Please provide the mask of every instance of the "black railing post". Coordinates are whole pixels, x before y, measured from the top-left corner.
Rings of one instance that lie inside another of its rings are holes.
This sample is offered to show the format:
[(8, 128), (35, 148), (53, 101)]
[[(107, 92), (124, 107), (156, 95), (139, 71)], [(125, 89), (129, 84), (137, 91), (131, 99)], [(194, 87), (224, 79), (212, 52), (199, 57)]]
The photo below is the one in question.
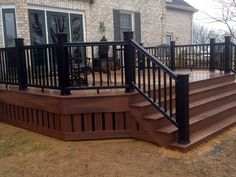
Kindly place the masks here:
[(177, 75), (176, 90), (176, 120), (178, 124), (178, 143), (182, 144), (186, 144), (190, 143), (189, 126), (189, 75), (187, 74), (183, 74), (181, 75)]
[[(145, 59), (144, 55), (140, 52), (138, 52), (139, 66), (138, 65), (139, 69), (140, 70), (145, 70)], [(139, 44), (143, 47), (143, 43)]]
[(224, 59), (225, 57), (224, 68), (224, 73), (230, 73), (230, 68), (231, 52), (231, 36), (226, 36), (225, 39), (225, 54)]
[(214, 71), (215, 69), (215, 38), (211, 38), (210, 41), (210, 64), (209, 62), (210, 66), (210, 71)]
[(16, 38), (15, 41), (15, 50), (16, 50), (15, 52), (17, 67), (19, 87), (19, 90), (26, 90), (27, 88), (27, 70), (25, 56), (24, 47), (23, 49), (24, 45), (24, 39), (22, 38)]
[(59, 84), (61, 92), (61, 95), (70, 95), (71, 93), (69, 89), (67, 88), (70, 86), (69, 69), (69, 58), (67, 48), (63, 46), (64, 45), (62, 44), (67, 42), (67, 34), (61, 33), (63, 34), (58, 34), (58, 43), (59, 45), (57, 49), (58, 49), (57, 53), (58, 71)]
[(134, 82), (135, 72), (134, 54), (134, 50), (129, 41), (133, 39), (133, 32), (124, 32), (124, 41), (127, 41), (128, 43), (128, 45), (125, 45), (124, 50), (124, 54), (125, 72), (125, 82), (126, 86), (129, 86), (126, 88), (126, 92), (132, 92), (134, 89), (132, 83)]
[(171, 70), (175, 70), (176, 69), (175, 62), (175, 43), (176, 45), (175, 41), (171, 41), (170, 46), (170, 66)]

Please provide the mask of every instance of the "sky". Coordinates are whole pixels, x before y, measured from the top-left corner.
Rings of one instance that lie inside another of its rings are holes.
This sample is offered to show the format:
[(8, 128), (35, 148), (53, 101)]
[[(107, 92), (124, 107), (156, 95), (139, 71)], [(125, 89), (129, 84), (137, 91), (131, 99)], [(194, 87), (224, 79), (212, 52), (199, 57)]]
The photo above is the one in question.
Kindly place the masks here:
[(213, 20), (209, 18), (206, 14), (206, 13), (212, 15), (216, 16), (221, 14), (221, 9), (217, 3), (217, 0), (184, 0), (187, 2), (191, 5), (197, 9), (198, 9), (198, 12), (194, 14), (194, 20), (195, 22), (208, 27), (209, 29), (220, 30), (225, 30), (226, 28), (225, 26), (220, 23), (213, 22)]

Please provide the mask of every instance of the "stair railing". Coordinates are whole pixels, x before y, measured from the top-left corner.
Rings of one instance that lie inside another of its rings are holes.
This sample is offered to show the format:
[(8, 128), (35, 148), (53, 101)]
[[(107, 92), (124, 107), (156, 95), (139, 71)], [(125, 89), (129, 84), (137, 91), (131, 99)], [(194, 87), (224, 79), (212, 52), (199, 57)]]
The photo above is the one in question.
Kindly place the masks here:
[(132, 92), (130, 91), (136, 90), (142, 95), (157, 109), (174, 125), (178, 128), (178, 142), (182, 144), (187, 144), (190, 142), (189, 139), (189, 74), (183, 74), (177, 75), (170, 69), (152, 55), (140, 45), (136, 41), (132, 40), (133, 34), (132, 32), (125, 32), (124, 35), (125, 41), (128, 41), (128, 44), (125, 48), (125, 69), (127, 85), (129, 85), (127, 92)]

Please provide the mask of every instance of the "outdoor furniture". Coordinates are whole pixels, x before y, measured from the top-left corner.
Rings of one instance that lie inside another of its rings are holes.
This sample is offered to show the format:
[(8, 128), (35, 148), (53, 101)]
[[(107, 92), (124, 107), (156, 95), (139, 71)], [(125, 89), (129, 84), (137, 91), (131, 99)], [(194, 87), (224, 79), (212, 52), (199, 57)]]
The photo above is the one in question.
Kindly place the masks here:
[(79, 61), (74, 58), (72, 58), (71, 67), (71, 84), (73, 85), (86, 86), (88, 85), (88, 81), (87, 76), (88, 75), (92, 72), (92, 68), (90, 67), (90, 63), (91, 59), (87, 57), (86, 58), (86, 62), (85, 60), (80, 58)]

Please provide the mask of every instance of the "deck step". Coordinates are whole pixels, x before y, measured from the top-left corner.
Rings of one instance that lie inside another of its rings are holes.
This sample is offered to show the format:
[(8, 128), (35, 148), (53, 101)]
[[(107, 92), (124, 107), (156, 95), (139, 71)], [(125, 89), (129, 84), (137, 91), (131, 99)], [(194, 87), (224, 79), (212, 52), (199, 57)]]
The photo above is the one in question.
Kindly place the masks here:
[(211, 85), (227, 82), (234, 82), (235, 78), (235, 75), (233, 74), (225, 74), (227, 75), (222, 75), (215, 77), (203, 80), (197, 81), (191, 83), (189, 88), (191, 89), (189, 90), (194, 89), (205, 87)]
[[(206, 80), (190, 83), (189, 97), (190, 105), (189, 103), (190, 129), (190, 135), (191, 143), (187, 145), (182, 145), (177, 143), (178, 128), (175, 126), (148, 101), (144, 99), (139, 99), (137, 95), (136, 100), (130, 104), (134, 111), (138, 111), (142, 123), (147, 126), (148, 130), (154, 132), (154, 137), (158, 142), (158, 143), (168, 147), (186, 151), (194, 147), (198, 144), (205, 141), (209, 138), (220, 132), (231, 125), (236, 123), (236, 84), (234, 80), (236, 78), (232, 73), (227, 75), (214, 77)], [(173, 117), (175, 117), (175, 95), (173, 95), (172, 98)], [(151, 142), (153, 141), (147, 137), (149, 135), (145, 134), (145, 136), (139, 139), (145, 139)], [(167, 105), (170, 102), (168, 94), (167, 96)], [(164, 100), (162, 96), (162, 106), (164, 102)], [(169, 110), (169, 104), (166, 109)], [(159, 143), (160, 140), (163, 143)]]
[(175, 149), (177, 149), (183, 151), (187, 151), (191, 149), (197, 145), (201, 143), (205, 142), (210, 138), (216, 135), (229, 127), (230, 127), (236, 124), (236, 120), (235, 118), (236, 114), (234, 114), (227, 118), (221, 119), (211, 125), (203, 127), (197, 131), (190, 135), (191, 142), (189, 144), (185, 145), (180, 144), (176, 142), (174, 142), (170, 144), (170, 148)]
[[(190, 117), (190, 132), (192, 128), (195, 124), (195, 129), (201, 127), (199, 124), (204, 124), (204, 120), (206, 122), (210, 120), (212, 121), (208, 124), (208, 125), (219, 119), (224, 118), (227, 114), (228, 113), (230, 114), (235, 113), (236, 116), (236, 101), (232, 102), (229, 102), (229, 103), (208, 111), (206, 111), (197, 115), (193, 117)], [(169, 134), (173, 133), (177, 131), (177, 128), (172, 124), (170, 124), (157, 130), (157, 132)], [(198, 126), (200, 127), (197, 127)]]
[[(190, 87), (189, 94), (193, 96), (195, 95), (198, 99), (201, 99), (201, 95), (199, 98), (199, 92), (202, 96), (203, 94), (201, 93), (206, 92), (206, 94), (207, 94), (214, 90), (217, 94), (217, 92), (225, 90), (226, 91), (230, 89), (231, 88), (236, 88), (236, 83), (232, 81), (234, 81), (234, 75), (225, 75), (227, 76), (223, 76), (214, 78), (212, 79), (217, 79), (217, 82), (212, 84), (206, 84), (202, 85), (202, 81), (203, 83), (207, 82), (208, 83), (210, 79), (205, 80), (201, 81), (190, 82)], [(134, 95), (133, 96), (132, 100), (132, 104), (134, 104), (137, 102), (142, 101), (146, 101), (144, 97), (138, 93)], [(174, 85), (172, 89), (174, 95), (175, 92), (175, 87)], [(167, 92), (167, 100), (169, 100), (169, 92)], [(156, 95), (158, 95), (158, 88), (156, 91)], [(161, 93), (164, 93), (163, 88)], [(175, 99), (175, 97), (173, 94), (173, 99)], [(169, 90), (169, 87), (167, 87), (167, 90)], [(198, 86), (198, 84), (201, 85), (203, 86)], [(162, 95), (162, 99), (163, 101), (163, 97)], [(203, 95), (202, 97), (204, 97)], [(195, 86), (192, 86), (193, 85)]]
[[(229, 83), (226, 85), (221, 83), (215, 86), (211, 86), (203, 88), (205, 89), (202, 88), (198, 90), (198, 89), (190, 91), (189, 95), (190, 99), (190, 101), (195, 101), (204, 102), (203, 100), (207, 99), (205, 95), (204, 99), (198, 100), (191, 100), (191, 96), (192, 98), (194, 94), (201, 94), (203, 92), (213, 92), (210, 97), (215, 97), (216, 93), (217, 94), (219, 95), (215, 98), (218, 98), (222, 96), (222, 94), (226, 94), (223, 92), (231, 93), (235, 93), (236, 89), (236, 83)], [(133, 103), (129, 106), (136, 107), (142, 108), (153, 105), (148, 101), (146, 100), (141, 100), (141, 101), (134, 103)], [(218, 90), (214, 92), (210, 89), (215, 89)], [(175, 96), (172, 97), (173, 101), (175, 100)], [(235, 86), (235, 90), (229, 90), (233, 88), (234, 88)], [(167, 98), (167, 101), (169, 101), (169, 95)], [(162, 104), (164, 99), (162, 96)], [(194, 102), (197, 104), (199, 103)], [(209, 94), (208, 96), (209, 98)], [(199, 98), (199, 95), (198, 96)]]
[[(225, 93), (219, 94), (216, 96), (207, 97), (207, 98), (197, 101), (190, 103), (189, 109), (190, 107), (190, 113), (192, 109), (196, 108), (200, 106), (208, 105), (213, 102), (219, 102), (216, 104), (220, 104), (223, 102), (220, 102), (222, 98), (225, 102), (229, 102), (235, 100), (234, 97), (236, 97), (236, 90), (232, 90), (234, 91), (229, 91)], [(143, 116), (144, 119), (148, 119), (155, 120), (164, 117), (161, 113), (157, 112), (153, 113), (150, 113), (146, 115)], [(152, 104), (147, 101), (146, 101), (135, 104), (134, 106), (141, 107), (149, 106)], [(210, 109), (212, 105), (209, 105), (211, 106), (207, 109)], [(175, 112), (173, 109), (173, 114), (175, 114)]]

